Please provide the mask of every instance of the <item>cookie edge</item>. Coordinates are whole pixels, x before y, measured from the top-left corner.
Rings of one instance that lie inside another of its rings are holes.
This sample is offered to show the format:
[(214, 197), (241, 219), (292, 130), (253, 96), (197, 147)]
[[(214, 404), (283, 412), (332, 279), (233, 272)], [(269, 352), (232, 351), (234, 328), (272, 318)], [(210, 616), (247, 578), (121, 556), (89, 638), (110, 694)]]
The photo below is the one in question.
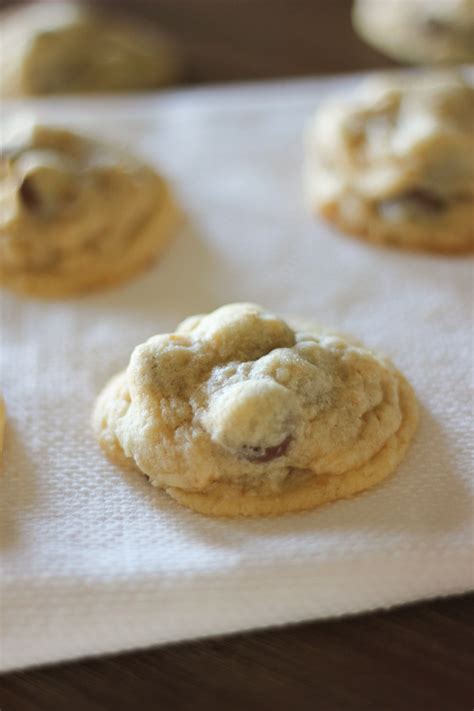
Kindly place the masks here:
[[(91, 294), (125, 283), (152, 267), (166, 249), (179, 227), (184, 221), (184, 217), (173, 196), (171, 189), (165, 180), (161, 178), (165, 191), (163, 203), (159, 212), (152, 216), (144, 231), (137, 239), (137, 244), (144, 243), (147, 247), (143, 252), (131, 259), (129, 253), (125, 253), (119, 265), (115, 265), (114, 269), (108, 271), (105, 267), (101, 274), (95, 274), (91, 277), (83, 273), (83, 279), (75, 279), (73, 274), (63, 275), (59, 278), (49, 275), (31, 277), (28, 273), (23, 273), (17, 278), (8, 279), (3, 276), (0, 282), (0, 288), (25, 296), (46, 299), (71, 298)], [(148, 240), (146, 236), (152, 232), (160, 238)]]
[(213, 517), (270, 517), (287, 513), (311, 510), (324, 504), (351, 497), (375, 486), (393, 473), (404, 457), (417, 428), (419, 416), (418, 403), (413, 389), (406, 379), (397, 371), (402, 411), (402, 423), (398, 431), (388, 439), (384, 446), (371, 460), (355, 470), (351, 470), (341, 475), (315, 476), (302, 487), (285, 493), (264, 497), (253, 495), (242, 495), (235, 486), (224, 484), (216, 484), (213, 491), (221, 493), (217, 495), (189, 492), (173, 487), (166, 488), (167, 493), (175, 500), (196, 512)]
[[(316, 475), (300, 487), (287, 492), (262, 497), (255, 494), (243, 494), (236, 485), (224, 483), (215, 483), (211, 493), (190, 492), (176, 487), (162, 487), (165, 492), (175, 501), (197, 513), (212, 517), (232, 518), (243, 517), (266, 517), (311, 510), (328, 503), (350, 498), (377, 485), (393, 473), (403, 459), (418, 426), (419, 410), (415, 393), (411, 385), (399, 371), (395, 371), (398, 380), (402, 419), (401, 425), (374, 457), (362, 466), (341, 475)], [(107, 398), (127, 378), (124, 370), (111, 379), (97, 398), (93, 415), (93, 426), (100, 445), (109, 460), (120, 466), (143, 474), (131, 458), (127, 457), (117, 439), (106, 425)]]
[(456, 245), (449, 244), (450, 241), (429, 244), (423, 240), (416, 239), (411, 242), (406, 242), (398, 236), (405, 230), (402, 224), (399, 228), (391, 227), (381, 220), (373, 219), (367, 220), (365, 228), (356, 228), (352, 222), (343, 218), (338, 210), (328, 210), (318, 206), (313, 209), (317, 217), (323, 218), (326, 222), (335, 226), (345, 235), (379, 247), (404, 251), (447, 256), (460, 256), (474, 253), (474, 231), (463, 244), (462, 240)]

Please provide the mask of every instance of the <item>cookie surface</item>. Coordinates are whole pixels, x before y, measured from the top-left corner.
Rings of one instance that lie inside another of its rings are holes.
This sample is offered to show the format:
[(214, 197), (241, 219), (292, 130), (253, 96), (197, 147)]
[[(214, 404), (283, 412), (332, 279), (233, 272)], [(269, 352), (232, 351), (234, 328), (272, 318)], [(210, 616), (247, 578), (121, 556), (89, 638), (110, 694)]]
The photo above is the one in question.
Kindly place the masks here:
[(195, 316), (183, 322), (174, 333), (156, 336), (134, 349), (128, 368), (110, 381), (97, 400), (93, 420), (96, 436), (108, 456), (121, 465), (131, 465), (147, 475), (152, 484), (167, 491), (176, 500), (201, 513), (219, 516), (245, 516), (270, 515), (309, 509), (326, 502), (347, 497), (374, 485), (390, 474), (403, 457), (417, 426), (417, 403), (411, 387), (388, 361), (363, 347), (317, 329), (295, 329), (281, 319), (251, 304), (230, 304), (206, 316)]
[(40, 95), (68, 93), (143, 90), (168, 84), (177, 77), (179, 70), (178, 56), (173, 43), (161, 32), (132, 18), (120, 18), (113, 13), (86, 6), (79, 2), (41, 2), (4, 10), (0, 15), (0, 31), (2, 38), (2, 71), (0, 81), (0, 93), (5, 96)]
[(469, 62), (474, 61), (474, 0), (356, 0), (353, 7), (353, 20), (355, 28), (366, 41), (384, 53), (398, 60), (419, 63)]
[(4, 135), (0, 168), (0, 285), (25, 294), (46, 297), (69, 296), (125, 280), (151, 263), (167, 244), (178, 221), (178, 213), (166, 181), (149, 167), (119, 149), (62, 129), (35, 125)]
[(330, 101), (319, 109), (308, 127), (306, 151), (306, 175), (308, 196), (313, 210), (341, 227), (344, 231), (381, 245), (445, 253), (467, 252), (474, 250), (474, 131), (474, 88), (456, 73), (425, 72), (418, 75), (388, 75), (366, 81), (349, 99)]

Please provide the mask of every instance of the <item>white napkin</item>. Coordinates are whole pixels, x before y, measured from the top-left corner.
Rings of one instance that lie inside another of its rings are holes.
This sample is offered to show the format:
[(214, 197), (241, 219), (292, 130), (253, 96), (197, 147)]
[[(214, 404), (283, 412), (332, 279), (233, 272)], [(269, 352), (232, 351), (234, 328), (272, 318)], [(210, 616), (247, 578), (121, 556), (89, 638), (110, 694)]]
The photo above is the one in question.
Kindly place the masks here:
[[(467, 591), (472, 587), (473, 540), (469, 374), (472, 370), (471, 321), (472, 260), (435, 257), (380, 250), (345, 237), (310, 217), (304, 205), (300, 180), (303, 124), (323, 94), (350, 86), (352, 79), (170, 93), (157, 98), (52, 101), (35, 105), (38, 114), (84, 128), (84, 115), (90, 128), (123, 140), (169, 174), (190, 221), (154, 269), (125, 286), (76, 300), (46, 302), (1, 294), (2, 341), (0, 372), (8, 413), (1, 491), (1, 668), (6, 669), (244, 629), (340, 615)], [(90, 432), (89, 419), (94, 399), (108, 377), (126, 364), (133, 347), (151, 335), (171, 329), (183, 317), (236, 300), (254, 301), (278, 312), (292, 313), (350, 333), (388, 354), (415, 386), (422, 408), (421, 426), (407, 457), (394, 476), (369, 493), (310, 512), (266, 520), (211, 520), (180, 507), (138, 475), (124, 473), (104, 459)]]

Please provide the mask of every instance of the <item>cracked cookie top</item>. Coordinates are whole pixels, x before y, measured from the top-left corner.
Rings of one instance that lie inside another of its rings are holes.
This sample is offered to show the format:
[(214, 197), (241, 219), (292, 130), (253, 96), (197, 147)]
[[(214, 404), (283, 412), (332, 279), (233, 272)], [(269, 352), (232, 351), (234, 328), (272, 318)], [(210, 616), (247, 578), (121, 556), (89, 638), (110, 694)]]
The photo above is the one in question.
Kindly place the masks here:
[(309, 127), (308, 140), (308, 170), (312, 197), (323, 207), (351, 195), (371, 205), (378, 216), (388, 220), (432, 220), (460, 206), (470, 206), (474, 197), (474, 164), (472, 158), (474, 151), (474, 89), (457, 74), (435, 72), (412, 76), (389, 76), (369, 80), (350, 100), (329, 102), (318, 111)]
[(112, 380), (99, 399), (96, 414), (96, 425), (109, 450), (112, 442), (148, 476), (153, 484), (164, 487), (171, 486), (190, 491), (207, 491), (216, 482), (229, 482), (256, 493), (279, 492), (289, 477), (328, 474), (337, 476), (368, 463), (400, 427), (402, 415), (399, 399), (399, 379), (396, 371), (388, 361), (363, 347), (322, 331), (293, 328), (288, 323), (255, 305), (242, 303), (227, 305), (209, 314), (192, 317), (184, 321), (174, 333), (155, 336), (134, 350), (127, 370)]

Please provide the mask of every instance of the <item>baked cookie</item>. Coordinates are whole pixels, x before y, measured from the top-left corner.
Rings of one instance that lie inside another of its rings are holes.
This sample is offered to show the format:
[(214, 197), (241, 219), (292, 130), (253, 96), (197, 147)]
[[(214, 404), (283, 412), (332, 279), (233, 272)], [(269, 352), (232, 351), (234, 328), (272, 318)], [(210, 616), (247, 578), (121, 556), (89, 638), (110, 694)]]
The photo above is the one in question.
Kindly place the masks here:
[(405, 248), (450, 253), (471, 251), (474, 246), (474, 88), (456, 74), (427, 72), (416, 75), (396, 75), (369, 79), (349, 100), (332, 100), (320, 108), (308, 127), (306, 169), (308, 196), (313, 209), (348, 232), (380, 245), (392, 245)]
[(398, 60), (416, 63), (470, 62), (474, 60), (474, 0), (356, 0), (353, 7), (353, 22), (356, 29), (365, 40), (383, 53)]
[(175, 80), (179, 72), (179, 63), (176, 48), (167, 36), (150, 25), (77, 2), (40, 2), (2, 11), (0, 18), (0, 32), (2, 40), (2, 70), (0, 74), (0, 93), (9, 96), (58, 94), (66, 93), (144, 90), (162, 86)]
[(9, 134), (2, 132), (4, 139), (0, 167), (0, 285), (25, 294), (47, 297), (62, 297), (105, 286), (128, 278), (151, 263), (167, 243), (177, 222), (177, 213), (167, 182), (152, 169), (119, 149), (59, 128), (37, 125)]
[(93, 417), (94, 430), (106, 454), (119, 464), (134, 466), (147, 475), (153, 485), (165, 489), (172, 498), (200, 513), (216, 516), (247, 516), (270, 515), (309, 509), (329, 501), (349, 497), (380, 482), (392, 472), (403, 457), (417, 426), (417, 403), (411, 387), (389, 361), (367, 349), (316, 328), (294, 328), (281, 319), (252, 304), (229, 304), (209, 314), (187, 318), (174, 333), (155, 336), (133, 350), (128, 368), (110, 381), (97, 400)]

